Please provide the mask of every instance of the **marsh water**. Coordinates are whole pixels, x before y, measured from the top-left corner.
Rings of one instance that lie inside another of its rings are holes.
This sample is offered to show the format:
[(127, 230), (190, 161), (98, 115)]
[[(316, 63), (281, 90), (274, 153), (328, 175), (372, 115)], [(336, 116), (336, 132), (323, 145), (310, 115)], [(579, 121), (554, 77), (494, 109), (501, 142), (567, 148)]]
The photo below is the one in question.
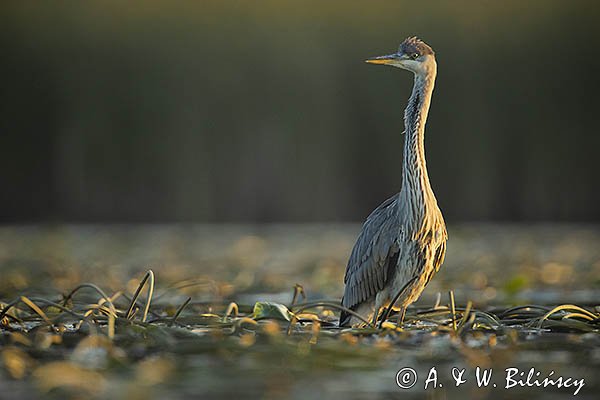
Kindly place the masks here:
[[(408, 313), (409, 317), (437, 305), (449, 305), (449, 293), (452, 289), (457, 309), (463, 310), (470, 301), (473, 309), (499, 316), (514, 306), (535, 305), (524, 311), (535, 314), (535, 306), (544, 312), (564, 303), (582, 306), (592, 317), (563, 314), (572, 323), (554, 328), (519, 321), (523, 314), (504, 319), (506, 327), (477, 327), (457, 333), (425, 318), (409, 318), (406, 326), (386, 332), (339, 331), (335, 326), (336, 309), (319, 309), (320, 331), (301, 323), (292, 330), (282, 318), (257, 318), (252, 327), (240, 322), (231, 330), (219, 327), (216, 316), (224, 316), (228, 304), (235, 302), (241, 315), (251, 316), (254, 304), (267, 302), (289, 305), (300, 284), (306, 297), (298, 296), (299, 303), (323, 300), (338, 302), (342, 293), (345, 264), (360, 226), (355, 224), (319, 225), (125, 225), (7, 226), (0, 228), (0, 301), (5, 305), (21, 295), (60, 302), (69, 291), (84, 282), (94, 283), (110, 296), (122, 290), (121, 300), (130, 299), (147, 269), (153, 270), (156, 282), (150, 311), (154, 317), (171, 316), (187, 298), (191, 298), (176, 327), (148, 324), (130, 325), (117, 323), (114, 343), (109, 346), (81, 346), (82, 338), (96, 337), (81, 330), (40, 346), (35, 326), (20, 315), (1, 329), (0, 398), (28, 398), (43, 394), (72, 397), (121, 398), (257, 397), (262, 398), (405, 398), (507, 398), (516, 396), (570, 398), (575, 392), (574, 382), (585, 381), (576, 397), (595, 399), (600, 388), (600, 338), (597, 318), (600, 302), (600, 227), (587, 225), (515, 225), (469, 224), (450, 226), (447, 260), (415, 306)], [(411, 389), (401, 389), (395, 379), (402, 368), (413, 368), (419, 378)], [(531, 382), (549, 377), (571, 377), (570, 385), (541, 387)], [(494, 372), (489, 385), (476, 385), (477, 367)], [(466, 382), (457, 387), (453, 368), (463, 369)], [(95, 293), (85, 293), (78, 300), (84, 303), (96, 303)], [(509, 387), (507, 373), (524, 381)], [(56, 383), (70, 375), (75, 383)], [(103, 337), (102, 327), (96, 336)]]

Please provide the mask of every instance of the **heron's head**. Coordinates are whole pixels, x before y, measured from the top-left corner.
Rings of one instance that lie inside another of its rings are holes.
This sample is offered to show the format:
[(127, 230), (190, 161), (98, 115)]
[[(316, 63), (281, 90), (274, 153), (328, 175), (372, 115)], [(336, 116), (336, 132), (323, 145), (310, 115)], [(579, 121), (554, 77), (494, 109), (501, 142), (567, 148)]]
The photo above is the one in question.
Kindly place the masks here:
[(428, 45), (416, 37), (409, 37), (402, 42), (397, 52), (392, 54), (371, 58), (366, 60), (367, 63), (388, 65), (408, 70), (417, 75), (426, 75), (430, 73), (435, 73), (436, 65), (434, 52)]

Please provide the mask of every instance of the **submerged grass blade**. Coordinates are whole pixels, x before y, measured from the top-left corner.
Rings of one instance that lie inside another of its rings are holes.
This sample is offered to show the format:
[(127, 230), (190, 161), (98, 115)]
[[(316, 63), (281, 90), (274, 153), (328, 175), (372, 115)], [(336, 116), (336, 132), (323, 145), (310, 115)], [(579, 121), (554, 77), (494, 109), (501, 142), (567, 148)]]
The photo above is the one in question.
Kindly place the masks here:
[(359, 314), (354, 311), (343, 306), (332, 302), (319, 301), (321, 302), (317, 302), (297, 305), (298, 309), (295, 309), (294, 313), (299, 314), (308, 309), (317, 307), (321, 307), (334, 309), (344, 311), (349, 314), (357, 318), (368, 325), (372, 327), (372, 324)]
[(450, 305), (452, 318), (452, 326), (454, 331), (456, 331), (457, 330), (456, 313), (455, 301), (454, 297), (454, 293), (451, 289), (449, 292), (450, 301)]
[[(89, 288), (97, 292), (101, 297), (100, 301), (98, 301), (98, 308), (101, 309), (103, 303), (107, 303), (109, 307), (108, 318), (107, 331), (107, 335), (110, 340), (113, 340), (115, 332), (115, 323), (117, 316), (117, 310), (113, 303), (113, 299), (107, 295), (101, 288), (96, 285), (92, 283), (84, 283), (79, 285), (75, 288), (67, 295), (63, 301), (63, 305), (67, 305), (68, 301), (73, 297), (75, 293), (84, 288)], [(112, 297), (117, 298), (122, 293), (118, 292)], [(87, 312), (86, 316), (90, 314)]]
[(28, 306), (37, 314), (48, 324), (52, 323), (43, 311), (34, 303), (28, 298), (25, 296), (21, 296), (20, 299), (22, 302)]
[(290, 306), (291, 307), (295, 305), (299, 294), (304, 302), (306, 299), (306, 295), (303, 286), (299, 284), (295, 284), (294, 288), (293, 297)]
[(584, 319), (588, 321), (594, 321), (594, 318), (593, 318), (588, 315), (581, 313), (569, 313), (562, 317), (562, 319), (578, 318), (583, 319)]
[[(458, 333), (460, 334), (463, 330), (467, 321), (470, 321), (471, 317), (470, 315), (472, 306), (472, 302), (468, 301), (467, 305), (463, 313), (461, 320), (458, 325)], [(474, 316), (472, 319), (474, 320)]]
[(581, 307), (575, 305), (569, 304), (565, 304), (556, 307), (549, 311), (543, 316), (541, 318), (538, 323), (537, 328), (541, 329), (545, 321), (551, 316), (556, 313), (560, 311), (567, 310), (571, 310), (576, 311), (591, 318), (590, 322), (600, 317), (599, 316)]
[(141, 291), (148, 281), (147, 299), (142, 317), (142, 322), (146, 322), (147, 317), (153, 295), (154, 289), (154, 274), (152, 270), (148, 270), (138, 286), (131, 301), (131, 303), (126, 313), (126, 318), (130, 321), (133, 317), (133, 310), (138, 299), (140, 295)]
[(176, 311), (171, 321), (170, 322), (171, 325), (175, 323), (182, 312), (192, 299), (191, 297), (188, 297), (186, 301), (182, 304), (179, 307)]
[(223, 318), (223, 322), (226, 322), (227, 317), (228, 317), (233, 314), (235, 318), (236, 317), (237, 317), (239, 313), (239, 309), (238, 305), (234, 302), (231, 302), (228, 306), (224, 314)]
[(105, 301), (109, 306), (114, 313), (116, 317), (116, 309), (110, 297), (106, 295), (106, 294), (101, 288), (96, 285), (92, 283), (84, 283), (79, 285), (75, 288), (64, 298), (63, 302), (63, 306), (66, 306), (68, 302), (73, 296), (75, 293), (84, 288), (90, 288), (97, 292), (101, 297), (101, 299)]

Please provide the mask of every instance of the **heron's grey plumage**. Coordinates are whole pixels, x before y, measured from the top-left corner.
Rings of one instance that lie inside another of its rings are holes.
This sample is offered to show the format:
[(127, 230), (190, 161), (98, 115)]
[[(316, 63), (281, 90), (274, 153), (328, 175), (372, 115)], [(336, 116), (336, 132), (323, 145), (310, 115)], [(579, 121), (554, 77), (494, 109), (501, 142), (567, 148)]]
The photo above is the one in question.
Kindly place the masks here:
[[(396, 54), (374, 58), (375, 63), (385, 63), (413, 71), (415, 75), (413, 90), (404, 114), (405, 132), (402, 172), (402, 184), (401, 191), (384, 202), (370, 214), (363, 226), (349, 258), (344, 280), (345, 288), (342, 305), (375, 320), (380, 308), (388, 304), (407, 282), (416, 277), (396, 303), (402, 310), (415, 301), (443, 262), (445, 256), (447, 235), (445, 224), (429, 182), (425, 160), (424, 143), (425, 126), (436, 75), (436, 66), (433, 49), (413, 36), (404, 41)], [(340, 326), (346, 326), (354, 323), (355, 318), (344, 312), (340, 317)]]

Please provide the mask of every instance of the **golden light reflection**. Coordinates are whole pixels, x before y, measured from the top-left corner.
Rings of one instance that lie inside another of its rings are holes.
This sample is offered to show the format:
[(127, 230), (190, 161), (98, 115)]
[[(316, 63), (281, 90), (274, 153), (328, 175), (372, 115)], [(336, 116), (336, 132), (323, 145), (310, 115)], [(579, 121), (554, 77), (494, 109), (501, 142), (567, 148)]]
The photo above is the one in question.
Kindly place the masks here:
[(546, 264), (542, 266), (540, 279), (545, 283), (553, 285), (557, 284), (564, 283), (569, 280), (572, 276), (573, 272), (573, 267), (569, 265), (552, 262)]

